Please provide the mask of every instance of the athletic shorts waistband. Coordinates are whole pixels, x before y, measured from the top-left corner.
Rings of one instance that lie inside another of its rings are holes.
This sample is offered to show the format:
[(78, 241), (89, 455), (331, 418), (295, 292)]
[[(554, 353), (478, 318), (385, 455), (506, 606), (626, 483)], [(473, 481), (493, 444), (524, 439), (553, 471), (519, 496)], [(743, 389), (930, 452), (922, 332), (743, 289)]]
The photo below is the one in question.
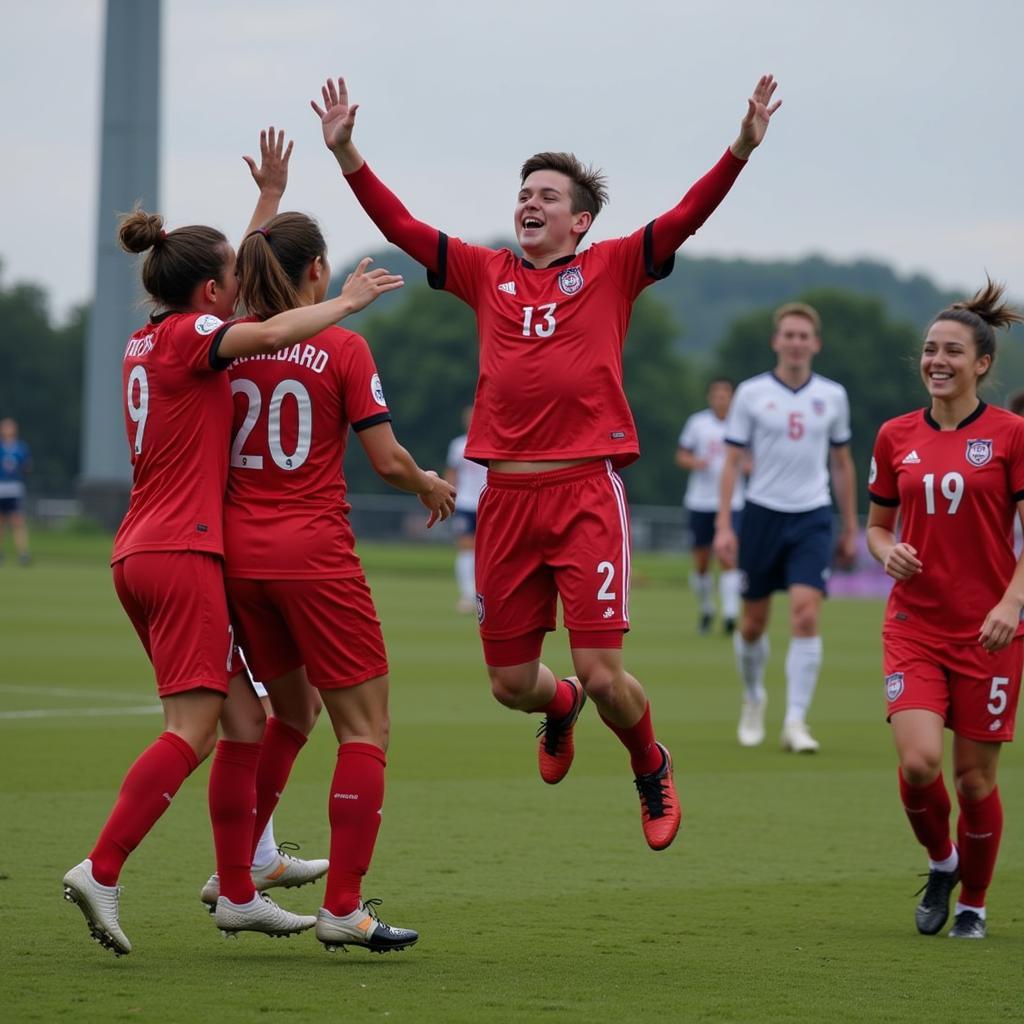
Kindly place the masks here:
[(552, 486), (558, 486), (595, 476), (605, 476), (614, 472), (610, 458), (603, 458), (556, 470), (524, 473), (511, 473), (488, 470), (487, 479), (487, 487), (492, 488), (510, 490), (535, 490)]

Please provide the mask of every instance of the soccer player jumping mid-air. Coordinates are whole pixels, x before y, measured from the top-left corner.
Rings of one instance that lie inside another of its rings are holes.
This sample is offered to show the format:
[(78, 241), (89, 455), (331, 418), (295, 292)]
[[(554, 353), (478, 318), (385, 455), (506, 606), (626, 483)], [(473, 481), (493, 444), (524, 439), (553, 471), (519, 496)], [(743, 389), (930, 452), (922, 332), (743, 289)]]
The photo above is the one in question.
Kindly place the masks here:
[[(469, 244), (415, 219), (368, 167), (351, 140), (358, 106), (350, 105), (345, 80), (328, 81), (322, 89), (323, 106), (311, 104), (321, 120), (324, 138), (361, 205), (387, 238), (427, 268), (430, 286), (451, 292), (475, 309), (478, 323), (480, 373), (465, 456), (488, 464), (488, 481), (479, 504), (476, 567), (478, 618), (493, 696), (506, 707), (547, 716), (539, 731), (539, 768), (544, 782), (558, 783), (571, 767), (574, 725), (588, 696), (628, 751), (639, 794), (645, 839), (653, 849), (665, 849), (675, 837), (681, 818), (668, 749), (656, 741), (646, 691), (623, 667), (622, 638), (629, 627), (630, 535), (624, 485), (615, 471), (639, 457), (638, 436), (623, 388), (622, 349), (634, 301), (645, 287), (671, 273), (675, 251), (716, 209), (763, 138), (779, 102), (771, 102), (777, 83), (769, 74), (758, 80), (736, 141), (675, 206), (629, 236), (577, 249), (608, 197), (604, 176), (568, 153), (542, 152), (526, 160), (514, 209), (514, 227), (523, 255)], [(561, 597), (576, 676), (560, 680), (540, 660), (544, 634), (556, 628), (556, 598)]]

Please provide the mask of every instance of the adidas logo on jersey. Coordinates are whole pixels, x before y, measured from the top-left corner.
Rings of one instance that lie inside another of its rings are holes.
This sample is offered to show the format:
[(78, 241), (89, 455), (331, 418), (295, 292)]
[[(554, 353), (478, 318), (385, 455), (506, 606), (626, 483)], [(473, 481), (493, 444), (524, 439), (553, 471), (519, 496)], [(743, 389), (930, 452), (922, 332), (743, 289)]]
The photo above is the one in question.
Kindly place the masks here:
[(921, 460), (916, 451), (917, 450), (913, 450), (902, 460), (902, 464), (919, 464)]
[(498, 290), (512, 295), (516, 295), (516, 285), (514, 281), (509, 281), (498, 285)]

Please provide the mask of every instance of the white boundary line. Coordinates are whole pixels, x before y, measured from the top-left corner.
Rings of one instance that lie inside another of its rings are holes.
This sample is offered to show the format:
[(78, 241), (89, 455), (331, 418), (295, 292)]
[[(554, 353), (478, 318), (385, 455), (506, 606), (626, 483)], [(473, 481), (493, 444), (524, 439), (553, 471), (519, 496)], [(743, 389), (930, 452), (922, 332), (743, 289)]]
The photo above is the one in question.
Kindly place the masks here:
[(0, 711), (0, 720), (16, 720), (79, 717), (96, 717), (157, 714), (163, 710), (162, 705), (151, 705), (131, 707), (56, 709), (31, 709), (7, 711)]
[(93, 698), (135, 701), (139, 700), (139, 694), (120, 691), (97, 690), (55, 686), (44, 684), (37, 685), (27, 684), (0, 684), (0, 693), (23, 694), (30, 695), (45, 696)]

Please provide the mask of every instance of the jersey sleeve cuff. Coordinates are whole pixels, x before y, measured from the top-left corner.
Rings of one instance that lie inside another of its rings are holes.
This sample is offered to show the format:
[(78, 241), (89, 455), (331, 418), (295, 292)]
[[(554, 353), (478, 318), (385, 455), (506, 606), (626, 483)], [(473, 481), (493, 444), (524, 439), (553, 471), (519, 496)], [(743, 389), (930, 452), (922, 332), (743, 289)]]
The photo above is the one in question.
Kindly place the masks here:
[(224, 324), (214, 335), (211, 341), (208, 353), (209, 366), (216, 371), (221, 372), (229, 368), (233, 360), (220, 357), (218, 353), (221, 342), (224, 336), (233, 323), (229, 322)]
[(899, 498), (891, 498), (883, 496), (869, 490), (869, 498), (871, 502), (880, 506), (892, 508), (900, 506), (900, 502)]
[(1013, 492), (1012, 499), (1015, 503), (1024, 500), (1024, 490)]
[(371, 427), (386, 422), (390, 422), (392, 419), (390, 412), (382, 412), (355, 422), (351, 424), (353, 431), (357, 433)]
[(652, 221), (645, 226), (643, 240), (643, 252), (644, 266), (647, 276), (656, 281), (666, 279), (674, 269), (675, 257), (674, 253), (660, 265), (655, 266), (653, 260), (653, 232), (654, 222)]
[(843, 440), (834, 440), (830, 439), (830, 446), (836, 448), (845, 446), (849, 445), (852, 439), (852, 436), (849, 436)]
[(738, 448), (745, 448), (748, 446), (749, 442), (726, 437), (725, 439), (725, 443), (730, 446)]
[(434, 290), (445, 290), (447, 271), (447, 257), (448, 237), (444, 232), (438, 231), (438, 255), (437, 264), (438, 268), (436, 272), (428, 270), (426, 275), (428, 284)]

